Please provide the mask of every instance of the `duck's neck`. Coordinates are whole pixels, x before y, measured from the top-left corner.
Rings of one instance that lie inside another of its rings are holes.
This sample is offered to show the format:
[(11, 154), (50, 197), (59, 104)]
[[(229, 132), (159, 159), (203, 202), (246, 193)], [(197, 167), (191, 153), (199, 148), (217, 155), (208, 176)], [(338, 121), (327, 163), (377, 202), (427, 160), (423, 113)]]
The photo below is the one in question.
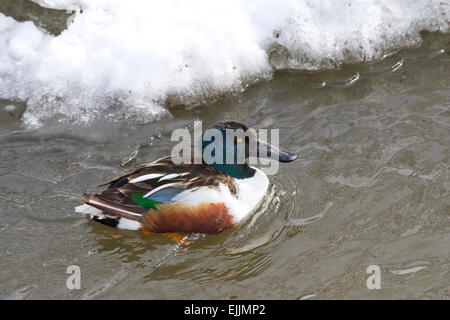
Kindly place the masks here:
[(256, 170), (247, 165), (246, 163), (242, 164), (218, 164), (214, 163), (210, 165), (217, 170), (218, 170), (227, 174), (234, 178), (239, 179), (244, 179), (248, 178), (253, 177), (256, 171)]

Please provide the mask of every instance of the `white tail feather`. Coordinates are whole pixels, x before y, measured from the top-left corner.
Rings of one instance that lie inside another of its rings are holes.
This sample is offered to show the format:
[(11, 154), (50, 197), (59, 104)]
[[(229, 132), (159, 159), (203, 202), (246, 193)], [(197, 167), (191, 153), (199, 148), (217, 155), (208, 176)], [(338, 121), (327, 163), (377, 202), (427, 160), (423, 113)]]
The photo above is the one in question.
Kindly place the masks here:
[(97, 216), (103, 216), (103, 211), (99, 209), (86, 204), (85, 204), (75, 207), (75, 212), (82, 214)]

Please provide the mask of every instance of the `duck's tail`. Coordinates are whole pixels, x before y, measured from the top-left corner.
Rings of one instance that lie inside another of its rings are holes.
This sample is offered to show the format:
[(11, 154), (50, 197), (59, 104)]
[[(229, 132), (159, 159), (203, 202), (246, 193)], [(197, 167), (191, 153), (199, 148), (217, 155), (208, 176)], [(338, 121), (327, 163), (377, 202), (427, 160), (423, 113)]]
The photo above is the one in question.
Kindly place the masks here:
[(140, 220), (138, 215), (118, 205), (103, 199), (97, 195), (91, 196), (87, 194), (83, 194), (85, 204), (75, 207), (75, 212), (88, 216), (89, 218), (102, 224), (121, 229), (135, 230), (140, 229), (141, 225)]

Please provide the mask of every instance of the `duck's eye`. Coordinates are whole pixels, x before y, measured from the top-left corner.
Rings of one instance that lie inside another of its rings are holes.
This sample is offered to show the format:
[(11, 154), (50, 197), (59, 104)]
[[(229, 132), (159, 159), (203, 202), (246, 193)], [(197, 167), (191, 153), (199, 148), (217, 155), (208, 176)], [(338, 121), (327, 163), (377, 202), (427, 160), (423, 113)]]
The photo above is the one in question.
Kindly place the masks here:
[(242, 141), (242, 138), (238, 138), (236, 141), (238, 142), (236, 143), (242, 143), (243, 139)]

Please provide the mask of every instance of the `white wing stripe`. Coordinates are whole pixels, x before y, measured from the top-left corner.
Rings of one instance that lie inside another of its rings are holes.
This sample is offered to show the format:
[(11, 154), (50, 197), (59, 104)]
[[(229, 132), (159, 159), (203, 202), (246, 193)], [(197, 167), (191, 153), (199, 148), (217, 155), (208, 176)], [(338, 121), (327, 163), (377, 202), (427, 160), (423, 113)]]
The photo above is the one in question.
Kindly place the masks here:
[(152, 173), (154, 174), (149, 174), (138, 177), (130, 181), (129, 183), (135, 183), (144, 181), (153, 179), (158, 178), (165, 175), (165, 173)]
[(183, 172), (185, 173), (175, 174), (170, 174), (163, 177), (158, 180), (158, 182), (169, 179), (172, 179), (177, 177), (181, 177), (189, 174), (189, 172)]

